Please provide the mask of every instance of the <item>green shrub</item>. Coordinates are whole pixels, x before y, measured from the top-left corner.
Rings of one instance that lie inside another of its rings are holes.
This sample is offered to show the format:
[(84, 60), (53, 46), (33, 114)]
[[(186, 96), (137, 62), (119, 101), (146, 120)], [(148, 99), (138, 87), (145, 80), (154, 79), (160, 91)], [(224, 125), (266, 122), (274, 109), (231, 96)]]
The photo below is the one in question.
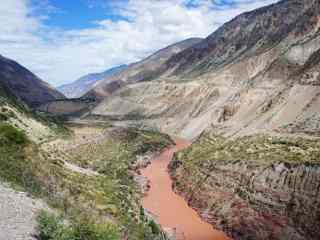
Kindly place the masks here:
[(157, 235), (161, 233), (161, 229), (160, 229), (158, 224), (156, 224), (152, 219), (149, 223), (149, 225), (151, 229), (153, 234)]
[(3, 113), (0, 112), (0, 121), (7, 121), (9, 119), (7, 115)]
[(64, 232), (64, 225), (62, 224), (61, 219), (52, 214), (49, 214), (49, 213), (45, 211), (41, 211), (37, 218), (38, 226), (39, 238), (42, 240), (46, 240), (57, 239), (58, 235), (61, 235), (61, 232)]
[(87, 219), (83, 219), (73, 224), (73, 234), (77, 240), (114, 240), (121, 239), (117, 230), (113, 225), (109, 224), (96, 224)]
[(8, 124), (0, 124), (0, 143), (5, 144), (5, 143), (12, 144), (23, 144), (27, 143), (27, 138), (25, 134), (21, 131)]
[(13, 184), (17, 187), (17, 186), (22, 187), (26, 190), (33, 192), (34, 194), (39, 193), (40, 187), (34, 173), (34, 162), (38, 160), (38, 148), (30, 142), (30, 144), (28, 140), (27, 136), (21, 131), (7, 124), (0, 124), (0, 180), (3, 180)]
[(117, 228), (110, 224), (97, 224), (88, 218), (87, 217), (79, 216), (73, 221), (68, 225), (65, 224), (63, 218), (54, 215), (45, 211), (42, 211), (37, 218), (37, 222), (38, 224), (37, 228), (38, 232), (38, 238), (41, 240), (119, 240), (120, 238)]

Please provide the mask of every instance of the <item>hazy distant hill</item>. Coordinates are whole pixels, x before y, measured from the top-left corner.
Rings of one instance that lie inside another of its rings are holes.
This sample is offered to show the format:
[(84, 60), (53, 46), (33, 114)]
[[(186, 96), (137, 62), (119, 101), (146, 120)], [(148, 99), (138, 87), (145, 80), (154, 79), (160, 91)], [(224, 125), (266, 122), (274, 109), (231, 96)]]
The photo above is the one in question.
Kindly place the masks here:
[(154, 74), (161, 66), (164, 62), (174, 55), (190, 47), (195, 44), (200, 42), (203, 39), (197, 38), (192, 38), (177, 43), (160, 50), (143, 60), (139, 62), (131, 64), (121, 71), (116, 74), (101, 81), (90, 91), (85, 95), (101, 100), (106, 97), (113, 93), (114, 91), (127, 84), (130, 84), (142, 81), (146, 81), (151, 79), (155, 77)]
[(105, 71), (101, 73), (95, 73), (86, 75), (73, 82), (72, 83), (63, 85), (57, 88), (62, 93), (69, 98), (76, 98), (80, 97), (93, 88), (98, 82), (111, 77), (116, 74), (117, 74), (127, 68), (127, 65), (120, 65), (122, 66), (115, 67)]

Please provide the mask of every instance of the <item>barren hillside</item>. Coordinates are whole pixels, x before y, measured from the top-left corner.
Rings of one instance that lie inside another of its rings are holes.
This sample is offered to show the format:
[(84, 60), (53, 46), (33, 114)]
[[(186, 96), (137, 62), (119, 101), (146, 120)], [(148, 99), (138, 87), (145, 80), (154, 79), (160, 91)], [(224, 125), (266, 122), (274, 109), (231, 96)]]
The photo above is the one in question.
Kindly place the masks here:
[(3, 88), (3, 92), (12, 94), (16, 98), (20, 101), (32, 108), (36, 107), (43, 103), (57, 99), (61, 99), (65, 98), (64, 96), (48, 84), (40, 79), (28, 70), (22, 66), (15, 62), (9, 59), (0, 56), (0, 92)]
[(122, 88), (104, 100), (86, 117), (101, 120), (109, 119), (122, 126), (142, 126), (196, 141), (190, 148), (177, 155), (171, 167), (171, 173), (175, 183), (175, 188), (201, 216), (214, 226), (223, 230), (234, 239), (287, 239), (298, 240), (319, 238), (319, 153), (318, 148), (320, 132), (320, 2), (315, 0), (283, 0), (276, 4), (243, 14), (224, 25), (203, 41), (171, 57), (155, 72), (152, 81), (131, 84)]
[(319, 127), (317, 123), (319, 116), (319, 63), (318, 59), (320, 42), (319, 1), (282, 1), (277, 4), (243, 14), (223, 26), (203, 41), (171, 57), (161, 68), (161, 74), (150, 83), (141, 83), (131, 85), (102, 102), (93, 112), (97, 115), (137, 115), (141, 119), (152, 117), (153, 124), (166, 131), (190, 138), (195, 138), (204, 130), (213, 128), (228, 135), (237, 134), (239, 135), (258, 132), (273, 131), (309, 133), (317, 134)]
[(200, 42), (203, 39), (195, 38), (191, 38), (175, 44), (169, 46), (165, 48), (158, 51), (140, 62), (134, 63), (130, 65), (123, 71), (121, 71), (117, 74), (103, 80), (99, 83), (90, 91), (84, 97), (92, 97), (98, 100), (102, 100), (104, 98), (109, 96), (114, 92), (120, 88), (125, 85), (142, 81), (147, 81), (152, 79), (156, 76), (154, 74), (158, 71), (164, 62), (174, 55), (190, 47), (195, 44)]
[(120, 65), (122, 66), (115, 67), (107, 70), (101, 73), (97, 73), (89, 74), (80, 78), (72, 83), (63, 85), (58, 87), (57, 89), (63, 93), (63, 94), (69, 98), (78, 98), (82, 96), (89, 91), (96, 85), (101, 81), (111, 77), (126, 69), (127, 65)]

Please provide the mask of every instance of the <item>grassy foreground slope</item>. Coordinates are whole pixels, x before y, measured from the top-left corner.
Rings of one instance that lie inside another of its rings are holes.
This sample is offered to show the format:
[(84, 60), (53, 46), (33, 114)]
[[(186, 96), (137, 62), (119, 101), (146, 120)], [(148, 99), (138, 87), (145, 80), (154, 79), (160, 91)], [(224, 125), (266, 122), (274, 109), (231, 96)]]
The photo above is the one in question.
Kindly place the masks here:
[[(141, 191), (134, 179), (133, 165), (136, 161), (136, 156), (150, 152), (159, 151), (168, 145), (173, 144), (169, 137), (154, 132), (142, 131), (134, 129), (115, 129), (111, 127), (92, 127), (93, 133), (82, 135), (81, 127), (72, 128), (73, 134), (63, 134), (48, 126), (14, 107), (6, 103), (2, 112), (0, 122), (0, 182), (10, 182), (12, 187), (24, 190), (39, 198), (44, 199), (56, 214), (41, 213), (39, 217), (39, 239), (65, 240), (76, 239), (96, 240), (131, 239), (162, 239), (163, 235), (158, 227), (144, 212), (140, 205)], [(44, 134), (34, 137), (32, 128), (25, 126), (29, 121), (33, 121), (46, 130)], [(70, 224), (65, 225), (66, 221)]]

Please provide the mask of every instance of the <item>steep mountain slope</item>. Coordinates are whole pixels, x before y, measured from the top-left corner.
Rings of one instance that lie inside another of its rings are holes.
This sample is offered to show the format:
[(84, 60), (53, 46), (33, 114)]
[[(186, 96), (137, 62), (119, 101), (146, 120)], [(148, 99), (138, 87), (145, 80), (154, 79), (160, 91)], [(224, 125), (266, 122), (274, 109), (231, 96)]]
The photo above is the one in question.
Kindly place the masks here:
[(175, 188), (201, 216), (214, 226), (222, 229), (234, 239), (276, 239), (304, 240), (302, 239), (320, 239), (319, 168), (320, 112), (320, 0), (283, 0), (276, 4), (243, 14), (226, 24), (200, 43), (173, 56), (160, 67), (152, 81), (135, 83), (124, 87), (100, 103), (92, 112), (95, 119), (112, 119), (123, 125), (141, 125), (182, 137), (196, 140), (192, 147), (177, 156), (171, 167), (171, 172), (175, 182)]
[(282, 136), (268, 136), (264, 135), (248, 136), (235, 139), (229, 139), (211, 134), (204, 134), (188, 149), (176, 155), (175, 159), (171, 164), (171, 173), (175, 183), (175, 189), (184, 196), (187, 201), (209, 222), (223, 230), (234, 239), (248, 240), (253, 239), (265, 240), (288, 239), (292, 240), (313, 239), (319, 239), (320, 234), (319, 221), (320, 208), (319, 203), (319, 185), (320, 175), (319, 168), (320, 140)]
[(319, 21), (317, 9), (318, 5), (318, 1), (312, 0), (305, 1), (299, 0), (286, 1), (286, 0), (273, 5), (242, 14), (226, 24), (208, 37), (203, 41), (177, 54), (167, 61), (165, 65), (168, 69), (173, 71), (173, 74), (187, 74), (192, 72), (196, 75), (215, 70), (227, 65), (227, 64), (260, 54), (269, 50), (284, 41), (288, 43), (293, 44), (299, 41), (301, 37), (314, 30), (314, 27), (318, 27)]
[(47, 119), (35, 114), (30, 110), (23, 105), (21, 105), (13, 96), (12, 98), (4, 97), (0, 92), (0, 124), (5, 123), (15, 127), (23, 131), (28, 137), (30, 139), (35, 142), (41, 142), (45, 139), (47, 139), (55, 135), (55, 131), (58, 131), (59, 127), (53, 122), (49, 122)]
[[(320, 47), (320, 32), (319, 1), (313, 1), (292, 0), (282, 1), (277, 4), (243, 14), (223, 26), (203, 41), (173, 56), (160, 67), (158, 72), (159, 76), (153, 79), (152, 83), (142, 83), (131, 85), (117, 93), (110, 99), (102, 102), (93, 112), (97, 115), (139, 115), (141, 120), (146, 123), (145, 119), (153, 117), (152, 124), (168, 132), (190, 138), (197, 137), (203, 130), (213, 127), (229, 135), (236, 134), (244, 134), (274, 130), (288, 131), (290, 125), (304, 126), (301, 132), (312, 132), (316, 126), (315, 122), (319, 117), (319, 110), (316, 106), (319, 99), (318, 72), (317, 52)], [(173, 112), (177, 105), (184, 105)], [(158, 91), (153, 99), (151, 95)], [(119, 108), (114, 108), (116, 103)]]
[(127, 65), (120, 65), (122, 66), (115, 67), (105, 71), (101, 73), (97, 73), (89, 74), (80, 78), (72, 83), (63, 85), (57, 88), (59, 91), (63, 93), (66, 97), (71, 98), (78, 98), (80, 97), (93, 88), (99, 81), (104, 80), (113, 76), (117, 74), (127, 68)]
[[(0, 84), (0, 223), (0, 239), (12, 240), (21, 239), (70, 239), (85, 238), (95, 240), (105, 238), (114, 240), (127, 239), (137, 240), (144, 239), (169, 239), (151, 217), (146, 214), (141, 206), (142, 193), (135, 179), (138, 169), (145, 159), (173, 143), (170, 137), (154, 132), (131, 129), (115, 128), (109, 124), (96, 124), (92, 126), (84, 124), (73, 124), (67, 128), (57, 123), (53, 119), (41, 115), (28, 107), (17, 88), (9, 88), (4, 84)], [(20, 74), (18, 81), (28, 81), (28, 75), (24, 78)]]
[(121, 87), (130, 83), (130, 84), (142, 81), (146, 81), (155, 77), (154, 73), (156, 73), (163, 63), (175, 54), (185, 49), (190, 47), (195, 44), (200, 42), (203, 39), (196, 38), (192, 38), (169, 46), (165, 48), (160, 50), (149, 57), (139, 62), (129, 65), (125, 70), (118, 73), (113, 76), (102, 81), (98, 84), (90, 91), (84, 96), (88, 97), (92, 97), (98, 100), (102, 100), (104, 98), (108, 96)]
[(30, 140), (37, 143), (44, 141), (46, 139), (53, 137), (60, 128), (56, 123), (45, 117), (38, 114), (34, 111), (41, 103), (54, 100), (58, 98), (64, 98), (63, 95), (55, 90), (49, 85), (38, 78), (33, 74), (22, 66), (15, 62), (0, 56), (0, 124), (4, 123), (23, 131)]
[[(138, 169), (141, 162), (154, 152), (160, 151), (174, 142), (168, 137), (155, 132), (140, 131), (136, 129), (123, 129), (115, 128), (107, 124), (88, 126), (83, 124), (70, 126), (70, 130), (65, 132), (57, 132), (58, 128), (53, 122), (46, 124), (35, 116), (16, 108), (1, 97), (0, 106), (0, 224), (1, 236), (7, 240), (26, 239), (60, 239), (65, 238), (69, 239), (86, 238), (97, 240), (103, 238), (118, 240), (125, 239), (137, 240), (142, 239), (168, 239), (157, 224), (149, 216), (145, 214), (141, 205), (142, 194), (135, 178), (136, 172), (132, 169)], [(50, 212), (39, 212), (42, 208)], [(16, 187), (20, 192), (13, 191)]]
[(14, 96), (20, 101), (32, 108), (36, 107), (43, 103), (58, 99), (66, 98), (62, 94), (57, 91), (48, 84), (44, 82), (28, 70), (22, 66), (15, 62), (4, 57), (0, 56), (0, 84), (2, 89), (8, 94), (10, 92)]

